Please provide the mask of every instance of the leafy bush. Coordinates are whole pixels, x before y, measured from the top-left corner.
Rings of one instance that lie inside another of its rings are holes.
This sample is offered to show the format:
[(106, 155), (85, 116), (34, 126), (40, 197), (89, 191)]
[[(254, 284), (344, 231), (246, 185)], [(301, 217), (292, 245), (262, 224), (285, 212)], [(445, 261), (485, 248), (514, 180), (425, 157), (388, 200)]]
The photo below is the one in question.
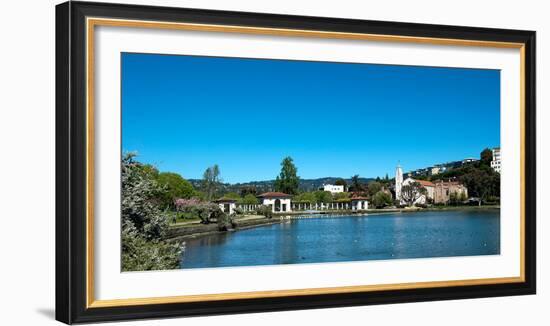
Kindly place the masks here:
[(176, 198), (190, 198), (194, 195), (195, 191), (191, 183), (176, 173), (166, 172), (158, 174), (157, 179), (158, 184), (164, 187), (165, 191), (162, 192), (159, 197), (165, 207), (173, 205)]
[(131, 227), (124, 227), (122, 231), (122, 252), (121, 259), (123, 271), (163, 270), (174, 269), (178, 268), (182, 249), (179, 244), (171, 244), (158, 240), (147, 241), (136, 229)]
[(224, 214), (218, 204), (212, 203), (200, 203), (200, 204), (188, 207), (192, 213), (201, 219), (201, 223), (206, 224), (212, 223), (211, 222)]
[(230, 215), (223, 213), (216, 218), (218, 226), (218, 230), (221, 231), (226, 231), (230, 229), (235, 227), (233, 220)]
[(381, 208), (392, 205), (393, 200), (392, 199), (391, 195), (388, 194), (382, 191), (378, 191), (372, 198), (372, 204), (377, 208)]
[(131, 153), (124, 156), (122, 160), (122, 201), (121, 205), (122, 225), (122, 267), (123, 271), (142, 270), (165, 269), (177, 268), (180, 261), (181, 248), (177, 245), (169, 244), (163, 240), (170, 222), (170, 214), (166, 211), (161, 209), (161, 204), (158, 200), (158, 194), (166, 190), (158, 184), (148, 169), (144, 169), (144, 165), (134, 160), (135, 154)]
[(215, 220), (224, 214), (222, 210), (218, 204), (206, 202), (201, 201), (197, 199), (177, 199), (175, 203), (176, 208), (178, 212), (182, 212), (190, 216), (200, 218), (202, 224), (208, 224)]
[(261, 205), (257, 208), (256, 213), (256, 214), (265, 216), (267, 218), (272, 218), (273, 216), (273, 214), (271, 206), (263, 205)]

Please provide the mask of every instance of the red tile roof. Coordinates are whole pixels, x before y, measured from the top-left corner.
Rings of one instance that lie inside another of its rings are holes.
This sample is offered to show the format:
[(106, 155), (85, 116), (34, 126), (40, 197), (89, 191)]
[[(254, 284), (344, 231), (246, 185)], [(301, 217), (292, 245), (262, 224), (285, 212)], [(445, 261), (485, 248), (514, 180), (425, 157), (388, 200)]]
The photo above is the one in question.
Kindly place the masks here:
[(418, 182), (423, 186), (425, 187), (427, 186), (431, 187), (435, 187), (435, 184), (429, 181), (423, 180), (415, 180)]
[(268, 192), (261, 194), (256, 197), (265, 198), (270, 198), (268, 197), (277, 198), (275, 197), (284, 198), (288, 198), (292, 197), (291, 195), (280, 192)]

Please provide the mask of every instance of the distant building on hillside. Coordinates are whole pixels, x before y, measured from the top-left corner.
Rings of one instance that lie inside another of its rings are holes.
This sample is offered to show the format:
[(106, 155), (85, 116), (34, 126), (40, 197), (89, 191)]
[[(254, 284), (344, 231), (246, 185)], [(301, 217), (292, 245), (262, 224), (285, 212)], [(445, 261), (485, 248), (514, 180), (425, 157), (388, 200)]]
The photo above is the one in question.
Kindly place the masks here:
[(438, 164), (431, 167), (430, 171), (430, 175), (437, 175), (446, 171), (447, 169), (448, 168), (444, 165), (442, 164)]
[(462, 165), (464, 165), (470, 163), (476, 162), (479, 160), (475, 158), (466, 158), (462, 160)]
[(322, 191), (327, 191), (333, 193), (341, 193), (345, 191), (343, 185), (336, 185), (328, 184), (324, 184), (318, 189)]
[(492, 157), (491, 166), (493, 169), (495, 171), (499, 173), (501, 172), (501, 152), (500, 147), (497, 147), (492, 149)]
[(281, 192), (267, 192), (257, 196), (260, 200), (262, 205), (270, 206), (273, 212), (277, 213), (280, 212), (291, 212), (291, 200), (292, 196)]

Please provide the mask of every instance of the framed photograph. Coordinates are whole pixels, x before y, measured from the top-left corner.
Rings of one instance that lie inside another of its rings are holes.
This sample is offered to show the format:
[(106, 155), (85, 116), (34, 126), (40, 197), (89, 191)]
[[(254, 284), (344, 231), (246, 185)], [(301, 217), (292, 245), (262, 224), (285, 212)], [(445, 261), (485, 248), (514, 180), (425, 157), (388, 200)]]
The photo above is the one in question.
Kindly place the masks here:
[(56, 319), (68, 323), (284, 310), (529, 294), (535, 294), (535, 31), (511, 30), (111, 4), (70, 1), (56, 6)]

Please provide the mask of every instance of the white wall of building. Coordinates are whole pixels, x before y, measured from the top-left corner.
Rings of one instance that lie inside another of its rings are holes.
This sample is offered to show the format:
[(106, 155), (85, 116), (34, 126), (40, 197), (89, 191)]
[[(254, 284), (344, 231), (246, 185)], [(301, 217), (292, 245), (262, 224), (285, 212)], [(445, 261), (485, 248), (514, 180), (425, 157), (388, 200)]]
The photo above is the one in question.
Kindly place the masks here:
[(282, 210), (276, 212), (289, 212), (291, 212), (292, 211), (291, 206), (291, 199), (289, 198), (263, 198), (262, 201), (262, 205), (266, 205), (267, 206), (271, 205), (272, 209), (272, 212), (275, 212), (275, 206), (276, 200), (280, 200), (280, 209)]
[(368, 208), (368, 201), (366, 200), (352, 200), (351, 204), (352, 210), (367, 210)]
[(491, 166), (496, 172), (500, 173), (501, 171), (501, 152), (500, 148), (493, 148), (492, 151), (493, 157), (491, 162)]
[[(222, 211), (229, 214), (230, 215), (234, 214), (234, 211), (236, 207), (236, 203), (232, 202), (230, 203), (218, 203), (219, 206)], [(228, 205), (228, 207), (225, 206)]]

